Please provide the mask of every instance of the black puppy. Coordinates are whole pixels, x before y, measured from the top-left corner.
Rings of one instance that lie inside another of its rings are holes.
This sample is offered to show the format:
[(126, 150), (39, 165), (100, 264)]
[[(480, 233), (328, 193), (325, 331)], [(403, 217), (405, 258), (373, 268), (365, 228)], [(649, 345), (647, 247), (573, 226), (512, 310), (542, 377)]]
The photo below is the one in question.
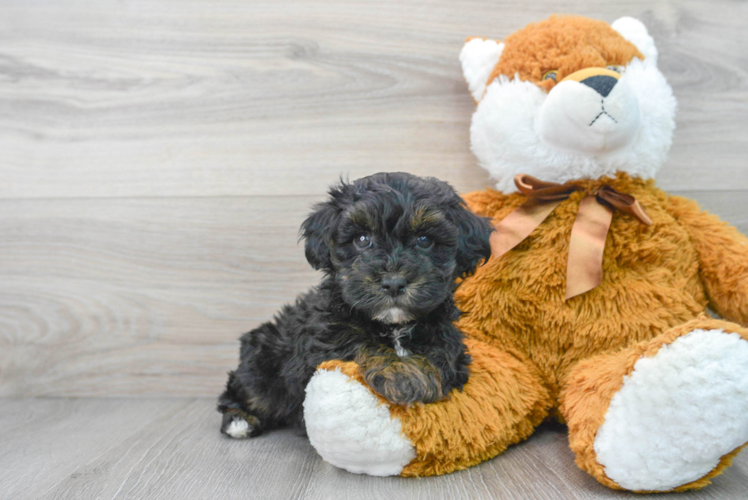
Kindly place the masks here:
[(303, 403), (306, 385), (321, 362), (333, 359), (357, 362), (369, 387), (394, 403), (433, 402), (442, 399), (454, 388), (461, 389), (468, 379), (469, 358), (459, 330), (452, 324), (460, 315), (452, 300), (457, 278), (472, 274), (478, 264), (490, 256), (489, 236), (493, 226), (486, 220), (471, 213), (450, 185), (433, 178), (421, 178), (405, 173), (380, 173), (348, 183), (342, 182), (330, 190), (330, 200), (317, 205), (301, 227), (307, 261), (315, 268), (326, 272), (321, 284), (282, 309), (273, 320), (242, 336), (239, 367), (230, 373), (225, 392), (219, 397), (218, 410), (224, 414), (221, 432), (235, 438), (251, 437), (276, 426), (293, 425), (303, 432)]

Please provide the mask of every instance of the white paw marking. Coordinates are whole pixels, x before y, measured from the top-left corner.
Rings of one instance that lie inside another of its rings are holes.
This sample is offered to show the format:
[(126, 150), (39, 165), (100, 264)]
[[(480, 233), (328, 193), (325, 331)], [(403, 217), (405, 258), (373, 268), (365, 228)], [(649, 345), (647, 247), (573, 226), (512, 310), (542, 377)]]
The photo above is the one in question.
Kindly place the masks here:
[(655, 356), (638, 360), (632, 373), (624, 379), (623, 387), (612, 398), (604, 423), (598, 430), (594, 443), (598, 461), (605, 469), (606, 475), (622, 487), (631, 490), (666, 491), (699, 479), (716, 467), (722, 457), (748, 441), (748, 343), (737, 334), (716, 330), (695, 330), (660, 349)]
[(230, 437), (235, 438), (246, 438), (249, 433), (249, 426), (248, 422), (244, 419), (240, 417), (234, 417), (234, 418), (226, 430), (226, 432)]

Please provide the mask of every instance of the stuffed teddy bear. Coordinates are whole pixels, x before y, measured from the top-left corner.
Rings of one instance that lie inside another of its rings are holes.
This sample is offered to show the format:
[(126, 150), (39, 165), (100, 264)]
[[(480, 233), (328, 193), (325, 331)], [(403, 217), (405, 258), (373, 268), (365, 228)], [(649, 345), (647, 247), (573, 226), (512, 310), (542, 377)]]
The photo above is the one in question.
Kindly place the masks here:
[[(607, 487), (643, 492), (701, 488), (725, 469), (748, 439), (748, 329), (739, 326), (748, 323), (748, 239), (686, 199), (659, 191), (653, 179), (670, 149), (676, 102), (657, 64), (657, 50), (643, 23), (627, 17), (610, 24), (582, 17), (556, 16), (521, 29), (501, 42), (480, 38), (468, 39), (460, 55), (465, 78), (477, 106), (471, 125), (471, 147), (480, 163), (497, 181), (496, 187), (464, 196), (472, 211), (496, 220), (491, 259), (460, 285), (455, 300), (464, 313), (458, 322), (473, 360), (467, 385), (442, 402), (405, 407), (391, 404), (367, 388), (355, 363), (334, 361), (323, 363), (307, 387), (305, 418), (310, 441), (326, 461), (353, 472), (381, 475), (426, 476), (459, 470), (496, 456), (509, 446), (527, 438), (542, 421), (553, 418), (565, 423), (577, 464)], [(708, 306), (726, 320), (705, 315)]]

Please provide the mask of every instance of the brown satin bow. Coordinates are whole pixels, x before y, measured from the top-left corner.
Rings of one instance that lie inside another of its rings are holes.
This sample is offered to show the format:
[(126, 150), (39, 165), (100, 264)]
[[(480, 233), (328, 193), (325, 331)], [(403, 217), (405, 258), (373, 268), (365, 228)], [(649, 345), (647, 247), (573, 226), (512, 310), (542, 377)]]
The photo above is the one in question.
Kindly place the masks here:
[[(609, 186), (603, 186), (597, 192), (582, 199), (571, 233), (567, 270), (566, 300), (591, 290), (602, 283), (602, 261), (606, 238), (612, 220), (613, 208), (635, 217), (644, 225), (651, 225), (652, 221), (639, 203), (633, 196), (621, 193)], [(513, 179), (519, 190), (529, 199), (496, 225), (496, 230), (491, 237), (492, 256), (499, 258), (513, 248), (530, 235), (535, 228), (540, 225), (561, 202), (577, 191), (585, 191), (581, 186), (540, 181), (530, 175), (520, 174)]]

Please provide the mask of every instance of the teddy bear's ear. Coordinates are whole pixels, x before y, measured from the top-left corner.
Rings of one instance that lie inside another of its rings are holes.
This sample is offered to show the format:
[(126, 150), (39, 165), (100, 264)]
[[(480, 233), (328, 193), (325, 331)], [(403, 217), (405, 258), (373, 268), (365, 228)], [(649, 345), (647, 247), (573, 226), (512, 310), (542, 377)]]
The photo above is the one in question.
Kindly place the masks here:
[(648, 59), (652, 60), (656, 64), (657, 62), (658, 52), (653, 39), (649, 34), (644, 24), (637, 19), (630, 17), (621, 17), (612, 23), (611, 27), (619, 33), (628, 41), (635, 45), (640, 52)]
[(469, 89), (475, 101), (479, 102), (482, 98), (486, 88), (487, 80), (499, 60), (505, 44), (490, 39), (474, 38), (469, 38), (466, 42), (462, 49), (459, 57), (463, 70), (463, 74)]

